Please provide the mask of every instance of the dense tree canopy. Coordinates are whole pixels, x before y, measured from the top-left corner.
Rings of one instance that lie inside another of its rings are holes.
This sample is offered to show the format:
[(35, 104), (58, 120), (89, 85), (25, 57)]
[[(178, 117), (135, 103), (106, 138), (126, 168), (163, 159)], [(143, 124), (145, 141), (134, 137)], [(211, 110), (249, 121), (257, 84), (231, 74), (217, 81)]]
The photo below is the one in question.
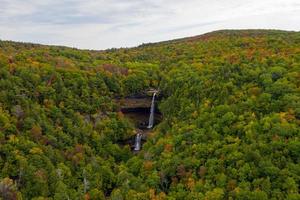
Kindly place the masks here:
[[(92, 51), (5, 41), (0, 42), (0, 199), (52, 199), (56, 200), (71, 199), (109, 199), (114, 200), (171, 199), (244, 199), (285, 199), (294, 200), (299, 199), (300, 167), (300, 32), (294, 32), (255, 30), (243, 31), (219, 31), (195, 37), (152, 44), (144, 44), (135, 48), (112, 49), (103, 51)], [(152, 130), (139, 153), (132, 153), (129, 145), (120, 145), (119, 141), (126, 140), (135, 133), (133, 124), (120, 113), (114, 99), (140, 93), (149, 88), (159, 88), (162, 99), (159, 103), (159, 109), (163, 116), (161, 123)]]

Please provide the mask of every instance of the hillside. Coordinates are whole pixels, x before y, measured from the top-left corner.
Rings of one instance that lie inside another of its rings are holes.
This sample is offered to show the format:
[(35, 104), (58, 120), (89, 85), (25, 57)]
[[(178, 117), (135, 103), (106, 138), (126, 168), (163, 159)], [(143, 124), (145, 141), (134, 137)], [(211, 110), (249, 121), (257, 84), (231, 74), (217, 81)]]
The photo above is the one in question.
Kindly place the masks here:
[[(99, 51), (80, 50), (72, 48), (5, 41), (0, 42), (0, 199), (109, 199), (113, 200), (154, 199), (285, 199), (294, 200), (299, 199), (300, 169), (300, 32), (268, 30), (224, 30), (193, 37), (143, 45), (133, 48), (112, 49)], [(115, 99), (120, 99), (141, 94), (151, 88), (159, 89), (159, 111), (163, 117), (161, 121), (150, 133), (139, 152), (133, 152), (130, 145), (119, 145), (133, 136), (136, 127), (121, 111)]]

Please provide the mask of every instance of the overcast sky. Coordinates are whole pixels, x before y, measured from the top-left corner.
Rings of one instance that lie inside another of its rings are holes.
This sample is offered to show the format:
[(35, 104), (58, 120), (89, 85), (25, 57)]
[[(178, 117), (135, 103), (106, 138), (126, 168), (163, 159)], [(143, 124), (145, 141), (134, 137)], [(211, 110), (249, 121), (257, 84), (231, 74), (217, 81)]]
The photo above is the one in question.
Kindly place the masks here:
[(214, 30), (227, 29), (262, 28), (271, 29), (300, 30), (300, 0), (0, 0), (0, 39), (68, 46), (87, 49), (103, 49), (115, 47), (129, 47), (144, 43), (168, 40), (177, 38), (197, 35)]

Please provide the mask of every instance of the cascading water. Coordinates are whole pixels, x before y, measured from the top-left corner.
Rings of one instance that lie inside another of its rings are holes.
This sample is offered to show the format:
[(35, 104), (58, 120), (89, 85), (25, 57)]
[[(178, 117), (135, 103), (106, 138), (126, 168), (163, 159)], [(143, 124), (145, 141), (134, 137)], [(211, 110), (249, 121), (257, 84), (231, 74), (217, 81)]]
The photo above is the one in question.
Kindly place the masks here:
[(151, 106), (150, 111), (149, 122), (147, 128), (150, 129), (153, 127), (154, 119), (155, 105), (155, 99), (156, 93), (154, 92), (153, 94)]
[(142, 134), (141, 133), (137, 133), (135, 141), (134, 149), (135, 151), (139, 151), (141, 148), (141, 144)]
[[(154, 121), (155, 104), (155, 99), (156, 93), (153, 93), (152, 101), (151, 104), (149, 120), (147, 128), (150, 129), (153, 127)], [(134, 151), (140, 151), (141, 147), (141, 141), (143, 134), (140, 132), (139, 131), (136, 135), (134, 147)]]

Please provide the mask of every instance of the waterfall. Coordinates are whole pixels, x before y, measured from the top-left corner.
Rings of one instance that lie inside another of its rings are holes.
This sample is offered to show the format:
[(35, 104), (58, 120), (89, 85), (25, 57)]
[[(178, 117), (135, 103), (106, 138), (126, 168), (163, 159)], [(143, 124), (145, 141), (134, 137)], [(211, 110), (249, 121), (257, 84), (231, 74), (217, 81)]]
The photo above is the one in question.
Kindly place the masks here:
[(149, 129), (153, 127), (154, 119), (155, 104), (155, 99), (156, 93), (154, 92), (153, 94), (151, 106), (150, 111), (149, 122), (147, 128)]
[(135, 151), (139, 151), (141, 148), (141, 144), (142, 134), (141, 133), (137, 133), (135, 141), (134, 148)]
[[(151, 104), (149, 120), (147, 128), (150, 129), (153, 127), (154, 120), (155, 104), (155, 100), (156, 92), (154, 92), (153, 95)], [(134, 147), (134, 151), (138, 151), (141, 150), (141, 140), (143, 135), (142, 132), (138, 132), (136, 135)]]

